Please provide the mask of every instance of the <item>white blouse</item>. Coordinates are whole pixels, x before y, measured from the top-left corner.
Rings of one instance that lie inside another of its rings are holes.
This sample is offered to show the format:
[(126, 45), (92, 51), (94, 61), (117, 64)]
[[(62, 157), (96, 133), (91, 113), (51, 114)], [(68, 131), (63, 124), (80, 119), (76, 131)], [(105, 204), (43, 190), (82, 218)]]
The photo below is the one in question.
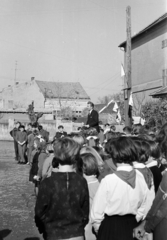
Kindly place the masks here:
[[(136, 215), (136, 220), (139, 221), (145, 217), (146, 197), (147, 199), (148, 188), (143, 176), (139, 171), (136, 171), (136, 184), (134, 189), (128, 184), (122, 180), (115, 174), (110, 174), (105, 177), (101, 182), (94, 198), (91, 211), (91, 222), (97, 232), (103, 219), (105, 214), (109, 216), (116, 215), (122, 215), (131, 214)], [(132, 171), (133, 167), (129, 165), (125, 165), (117, 167), (117, 171)]]

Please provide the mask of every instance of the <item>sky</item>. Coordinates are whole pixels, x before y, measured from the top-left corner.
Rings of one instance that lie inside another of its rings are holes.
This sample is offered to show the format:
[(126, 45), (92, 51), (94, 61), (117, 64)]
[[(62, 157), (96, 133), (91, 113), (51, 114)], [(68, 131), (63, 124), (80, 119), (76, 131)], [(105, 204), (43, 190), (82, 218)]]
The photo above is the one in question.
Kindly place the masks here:
[(137, 33), (162, 15), (167, 11), (167, 0), (0, 0), (0, 90), (9, 85), (13, 85), (15, 79), (19, 82), (29, 81), (33, 76), (37, 80), (48, 81), (71, 82), (80, 82), (91, 99), (97, 104), (99, 97), (120, 92), (122, 88), (121, 69), (121, 63), (123, 63), (123, 53), (118, 47), (119, 44), (126, 40), (126, 7), (131, 6), (131, 14), (132, 36)]

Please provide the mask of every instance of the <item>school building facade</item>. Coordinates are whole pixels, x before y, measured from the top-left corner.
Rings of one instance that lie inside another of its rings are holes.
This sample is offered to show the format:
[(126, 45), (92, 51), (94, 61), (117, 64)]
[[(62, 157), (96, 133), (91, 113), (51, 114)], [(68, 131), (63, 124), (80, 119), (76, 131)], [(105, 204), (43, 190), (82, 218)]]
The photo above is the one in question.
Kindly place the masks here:
[[(132, 84), (132, 89), (134, 105), (133, 109), (135, 110), (137, 115), (141, 113), (141, 106), (147, 101), (153, 100), (154, 94), (158, 91), (167, 87), (167, 13), (163, 15), (148, 26), (139, 32), (139, 33), (132, 37), (131, 47), (132, 51), (131, 50)], [(124, 54), (126, 54), (126, 42), (122, 42), (118, 47), (124, 50)], [(125, 69), (126, 67), (126, 61), (125, 64)]]

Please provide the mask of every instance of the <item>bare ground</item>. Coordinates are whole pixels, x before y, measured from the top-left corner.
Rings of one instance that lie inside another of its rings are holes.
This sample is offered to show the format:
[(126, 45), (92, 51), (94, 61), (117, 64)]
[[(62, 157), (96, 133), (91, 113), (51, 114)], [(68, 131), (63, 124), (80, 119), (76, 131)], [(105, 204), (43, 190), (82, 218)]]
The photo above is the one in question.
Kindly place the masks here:
[(33, 216), (34, 218), (34, 213), (35, 197), (33, 196), (34, 190), (33, 191), (34, 186), (28, 181), (29, 175), (29, 165), (19, 165), (14, 159), (14, 153), (13, 142), (0, 141), (0, 240), (41, 240), (43, 239), (35, 226)]

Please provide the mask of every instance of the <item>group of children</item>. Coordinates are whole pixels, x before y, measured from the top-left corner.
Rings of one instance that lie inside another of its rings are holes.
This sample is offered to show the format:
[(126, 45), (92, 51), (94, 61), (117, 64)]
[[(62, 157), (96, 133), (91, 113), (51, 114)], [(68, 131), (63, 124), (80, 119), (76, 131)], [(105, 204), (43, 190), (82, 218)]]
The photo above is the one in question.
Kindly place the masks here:
[(35, 209), (35, 218), (36, 224), (40, 232), (46, 240), (62, 239), (81, 240), (112, 240), (152, 239), (153, 234), (155, 240), (163, 240), (167, 239), (167, 232), (166, 227), (167, 221), (167, 206), (166, 159), (167, 125), (164, 125), (158, 133), (151, 131), (139, 125), (134, 126), (133, 130), (125, 126), (123, 133), (115, 132), (114, 128), (107, 125), (104, 131), (104, 142), (95, 141), (93, 146), (90, 146), (90, 139), (99, 139), (99, 136), (90, 136), (86, 139), (81, 132), (77, 134), (64, 135), (59, 137), (55, 137), (49, 149), (44, 138), (34, 141), (35, 151), (31, 154), (32, 159), (30, 179), (35, 183), (37, 199)]
[(45, 139), (46, 142), (50, 141), (49, 140), (49, 132), (43, 129), (42, 125), (36, 124), (37, 123), (33, 124), (29, 123), (27, 127), (27, 129), (25, 129), (25, 126), (18, 121), (16, 121), (13, 130), (10, 131), (10, 135), (12, 136), (14, 140), (15, 158), (15, 159), (18, 163), (19, 164), (30, 164), (31, 158), (31, 154), (34, 148), (34, 139), (36, 136), (40, 136)]

